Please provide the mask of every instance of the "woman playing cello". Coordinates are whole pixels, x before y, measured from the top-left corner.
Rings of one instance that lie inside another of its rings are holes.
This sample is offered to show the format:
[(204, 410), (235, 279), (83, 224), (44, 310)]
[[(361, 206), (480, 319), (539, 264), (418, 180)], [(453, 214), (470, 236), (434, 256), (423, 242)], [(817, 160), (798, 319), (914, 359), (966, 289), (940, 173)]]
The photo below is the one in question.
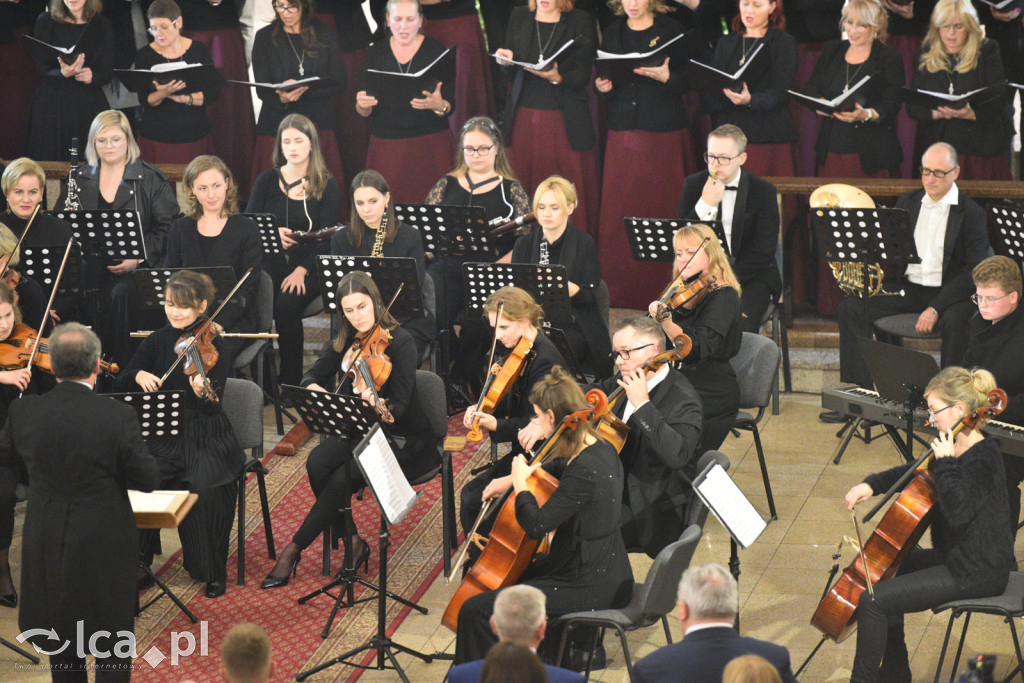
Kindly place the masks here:
[[(483, 493), (484, 499), (499, 497), (511, 486), (514, 492), (516, 521), (533, 540), (557, 529), (549, 554), (535, 560), (518, 581), (537, 587), (546, 594), (548, 619), (579, 610), (612, 608), (628, 602), (634, 580), (619, 528), (623, 472), (617, 452), (610, 444), (598, 438), (588, 421), (571, 430), (563, 431), (543, 469), (560, 480), (557, 489), (541, 507), (527, 487), (527, 479), (539, 465), (530, 466), (521, 454), (513, 460), (510, 475), (492, 480)], [(534, 414), (530, 424), (544, 440), (551, 436), (564, 418), (572, 413), (589, 407), (578, 384), (558, 365), (530, 390), (529, 400)], [(455, 660), (456, 664), (483, 658), (490, 646), (497, 642), (488, 625), (497, 591), (489, 591), (467, 599), (459, 612)], [(550, 661), (555, 654), (559, 638), (550, 628), (544, 642), (553, 646), (546, 659)]]
[[(873, 597), (866, 591), (860, 596), (857, 611), (859, 625), (852, 681), (911, 681), (903, 628), (903, 614), (926, 610), (952, 600), (1001, 594), (1015, 565), (1012, 533), (1009, 522), (1003, 461), (997, 445), (977, 428), (963, 427), (955, 436), (952, 430), (965, 415), (987, 404), (987, 393), (996, 387), (994, 377), (987, 370), (946, 367), (928, 383), (925, 393), (930, 421), (940, 432), (932, 443), (935, 458), (931, 466), (937, 500), (931, 524), (933, 548), (912, 550), (895, 577), (875, 584)], [(892, 486), (910, 466), (904, 465), (869, 476), (845, 495), (845, 502), (849, 508)]]

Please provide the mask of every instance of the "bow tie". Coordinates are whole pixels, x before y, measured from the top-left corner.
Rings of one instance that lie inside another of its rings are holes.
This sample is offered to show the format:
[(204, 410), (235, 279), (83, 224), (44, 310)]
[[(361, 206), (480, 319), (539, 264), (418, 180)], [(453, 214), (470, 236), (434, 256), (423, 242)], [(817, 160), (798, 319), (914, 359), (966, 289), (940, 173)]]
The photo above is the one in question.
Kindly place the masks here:
[(926, 195), (922, 199), (922, 206), (930, 208), (941, 208), (946, 205), (939, 202), (936, 202)]
[(739, 187), (733, 186), (725, 186), (724, 191), (737, 191)]

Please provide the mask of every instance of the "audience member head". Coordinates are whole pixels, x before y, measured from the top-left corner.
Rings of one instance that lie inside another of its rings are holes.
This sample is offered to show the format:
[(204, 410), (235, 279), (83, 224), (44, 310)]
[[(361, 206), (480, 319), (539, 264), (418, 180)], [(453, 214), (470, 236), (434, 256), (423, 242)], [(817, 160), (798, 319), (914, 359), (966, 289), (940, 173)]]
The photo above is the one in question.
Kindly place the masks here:
[(742, 34), (753, 33), (760, 35), (768, 28), (772, 28), (785, 31), (786, 25), (783, 6), (783, 0), (737, 0), (738, 13), (733, 19), (731, 25), (733, 32)]
[(492, 631), (500, 640), (536, 649), (544, 637), (546, 629), (546, 595), (535, 587), (524, 584), (518, 584), (500, 590), (493, 607), (493, 612), (490, 621)]
[(224, 218), (229, 217), (238, 212), (238, 190), (230, 170), (222, 159), (211, 155), (201, 155), (192, 160), (187, 166), (183, 174), (182, 180), (186, 188), (187, 215), (197, 221), (207, 213)]
[(68, 322), (57, 326), (51, 334), (49, 341), (51, 366), (57, 380), (90, 380), (99, 370), (99, 362), (101, 350), (100, 340), (92, 330), (78, 323)]
[(26, 157), (22, 157), (11, 161), (4, 170), (0, 180), (0, 187), (7, 202), (9, 211), (20, 219), (29, 219), (36, 207), (42, 202), (46, 181), (45, 172), (39, 163)]
[(223, 680), (229, 683), (262, 683), (271, 681), (274, 674), (275, 664), (272, 658), (271, 641), (263, 629), (252, 623), (237, 624), (229, 630), (221, 644), (221, 675)]
[(1015, 261), (1005, 256), (994, 256), (984, 260), (973, 269), (972, 275), (976, 290), (971, 299), (978, 305), (981, 317), (994, 324), (1016, 310), (1022, 295), (1022, 278), (1021, 269)]
[(350, 189), (351, 205), (351, 219), (348, 234), (350, 243), (355, 247), (359, 247), (367, 229), (377, 230), (386, 221), (384, 243), (392, 243), (397, 233), (398, 223), (394, 210), (394, 205), (388, 183), (380, 173), (370, 168), (360, 172), (353, 178)]
[(885, 43), (887, 36), (888, 13), (878, 0), (849, 0), (843, 8), (840, 29), (845, 32), (852, 45), (869, 47), (875, 39)]
[(722, 683), (782, 683), (782, 678), (775, 666), (762, 657), (752, 654), (737, 656), (727, 664), (723, 672)]
[[(710, 274), (715, 276), (717, 286), (732, 286), (739, 293), (741, 289), (731, 266), (728, 256), (711, 227), (704, 224), (694, 224), (677, 229), (673, 239), (675, 254), (673, 278), (678, 277), (685, 267), (685, 274), (687, 278), (697, 274)], [(706, 245), (698, 252), (698, 248), (706, 238)]]
[(951, 145), (944, 142), (938, 142), (930, 146), (922, 156), (920, 171), (922, 184), (929, 198), (935, 201), (939, 201), (950, 191), (960, 172), (957, 150)]
[[(116, 110), (108, 110), (100, 113), (94, 118), (90, 127), (85, 153), (86, 162), (94, 167), (101, 163), (105, 165), (130, 164), (140, 158), (140, 149), (133, 135), (129, 121), (123, 112)], [(173, 0), (157, 0), (157, 2), (169, 2), (173, 4)]]
[[(550, 373), (534, 384), (529, 395), (529, 399), (534, 408), (535, 415), (533, 423), (542, 429), (544, 439), (550, 437), (561, 422), (572, 413), (591, 408), (587, 401), (581, 388), (575, 379), (560, 365), (555, 365)], [(575, 456), (581, 451), (588, 439), (597, 437), (592, 422), (583, 421), (573, 430), (566, 430), (551, 449), (551, 458)]]
[(707, 149), (703, 157), (707, 165), (709, 173), (714, 174), (717, 179), (726, 184), (733, 182), (747, 158), (746, 150), (747, 138), (742, 129), (732, 124), (726, 124), (716, 128), (709, 134), (707, 142)]
[(708, 564), (686, 568), (680, 580), (678, 589), (679, 617), (682, 631), (695, 624), (713, 622), (733, 623), (738, 610), (738, 586), (736, 580), (722, 564)]
[(477, 116), (470, 119), (463, 125), (456, 148), (455, 165), (452, 175), (461, 176), (470, 171), (479, 176), (500, 175), (506, 179), (515, 180), (515, 176), (508, 161), (501, 134), (495, 123), (487, 116)]
[[(344, 353), (356, 336), (368, 332), (376, 321), (377, 317), (383, 313), (385, 304), (377, 286), (369, 274), (363, 271), (353, 271), (340, 278), (335, 299), (338, 303), (338, 333), (333, 342), (333, 348), (340, 353)], [(384, 329), (391, 330), (399, 325), (389, 312), (380, 321)]]
[(970, 0), (939, 0), (932, 11), (929, 27), (922, 44), (918, 68), (926, 70), (931, 73), (954, 70), (961, 73), (972, 71), (977, 67), (981, 46), (985, 39), (977, 12)]
[(533, 196), (532, 208), (538, 222), (544, 230), (553, 231), (564, 229), (567, 225), (570, 217), (577, 205), (578, 197), (575, 186), (569, 180), (557, 175), (553, 175), (540, 182)]
[[(995, 379), (991, 372), (980, 368), (968, 369), (956, 366), (947, 366), (930, 380), (925, 390), (925, 395), (929, 411), (929, 422), (939, 430), (946, 431), (950, 429), (962, 418), (979, 407), (988, 406), (988, 393), (997, 387)], [(985, 420), (977, 422), (978, 427), (982, 426)]]
[(305, 179), (307, 181), (306, 192), (309, 197), (320, 199), (331, 176), (325, 161), (316, 127), (309, 118), (301, 114), (289, 114), (284, 117), (278, 127), (276, 141), (272, 157), (273, 166), (280, 167), (290, 164), (299, 166), (306, 164)]
[(637, 316), (626, 317), (617, 322), (612, 332), (613, 360), (623, 375), (634, 371), (665, 350), (665, 335), (659, 323), (649, 316)]
[(49, 0), (49, 10), (53, 20), (62, 23), (82, 23), (87, 22), (101, 13), (103, 8), (101, 0)]
[(483, 662), (479, 679), (480, 683), (547, 683), (549, 679), (545, 669), (540, 659), (535, 652), (528, 647), (516, 643), (502, 641), (492, 646)]

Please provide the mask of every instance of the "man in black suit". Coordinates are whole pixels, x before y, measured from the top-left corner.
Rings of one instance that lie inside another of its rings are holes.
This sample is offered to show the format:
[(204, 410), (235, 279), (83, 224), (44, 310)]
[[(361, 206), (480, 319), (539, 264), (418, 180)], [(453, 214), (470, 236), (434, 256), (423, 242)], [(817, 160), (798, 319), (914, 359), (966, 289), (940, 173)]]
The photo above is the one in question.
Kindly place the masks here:
[(724, 668), (735, 657), (748, 654), (759, 655), (774, 665), (785, 683), (795, 683), (796, 679), (791, 669), (789, 651), (784, 647), (752, 638), (740, 636), (733, 627), (738, 608), (738, 587), (735, 579), (724, 566), (717, 564), (689, 567), (680, 579), (678, 612), (683, 639), (676, 643), (665, 646), (635, 663), (632, 683), (652, 683), (658, 681), (721, 681)]
[(702, 407), (699, 395), (685, 375), (665, 364), (657, 372), (643, 371), (643, 365), (666, 350), (665, 336), (659, 324), (650, 317), (637, 316), (624, 319), (616, 325), (612, 341), (613, 355), (620, 373), (597, 385), (608, 395), (621, 387), (626, 394), (613, 409), (613, 415), (630, 428), (621, 452), (625, 475), (625, 488), (623, 496), (622, 532), (627, 550), (641, 549), (653, 558), (667, 545), (677, 540), (682, 533), (688, 504), (692, 498), (692, 488), (686, 480), (693, 480), (698, 455), (695, 451), (701, 437)]
[[(985, 212), (978, 204), (959, 191), (956, 185), (959, 169), (956, 150), (946, 143), (939, 142), (929, 147), (922, 157), (922, 188), (903, 195), (896, 201), (896, 207), (908, 210), (921, 263), (907, 266), (896, 282), (888, 283), (886, 289), (900, 295), (871, 297), (865, 321), (864, 300), (851, 297), (841, 302), (838, 308), (841, 381), (868, 388), (872, 386), (871, 378), (856, 341), (878, 318), (899, 313), (920, 313), (916, 325), (918, 333), (932, 332), (938, 326), (942, 336), (942, 366), (958, 363), (966, 351), (968, 332), (967, 322), (975, 309), (969, 298), (973, 291), (971, 269), (993, 253), (987, 235)], [(826, 412), (821, 414), (822, 421), (838, 422), (844, 419), (839, 413)]]
[(778, 259), (780, 220), (776, 190), (772, 184), (741, 169), (746, 160), (747, 137), (740, 128), (730, 123), (718, 127), (709, 134), (704, 158), (709, 169), (689, 176), (685, 180), (678, 214), (680, 218), (705, 221), (720, 221), (735, 272), (742, 288), (743, 331), (757, 332), (771, 300), (782, 292), (782, 281)]
[[(0, 467), (26, 466), (30, 480), (23, 534), (22, 569), (22, 602), (19, 614), (20, 629), (55, 630), (59, 642), (41, 637), (38, 646), (49, 651), (59, 650), (62, 643), (71, 643), (50, 658), (53, 681), (87, 681), (85, 662), (76, 652), (109, 653), (96, 661), (97, 682), (130, 680), (132, 647), (125, 652), (123, 632), (132, 633), (136, 603), (137, 540), (135, 520), (126, 489), (151, 490), (160, 483), (159, 468), (144, 443), (135, 411), (127, 405), (92, 393), (99, 370), (100, 342), (92, 331), (74, 322), (58, 326), (50, 337), (51, 363), (59, 384), (47, 394), (28, 396), (11, 404), (7, 422), (0, 433)], [(76, 627), (81, 621), (85, 642), (77, 642)]]

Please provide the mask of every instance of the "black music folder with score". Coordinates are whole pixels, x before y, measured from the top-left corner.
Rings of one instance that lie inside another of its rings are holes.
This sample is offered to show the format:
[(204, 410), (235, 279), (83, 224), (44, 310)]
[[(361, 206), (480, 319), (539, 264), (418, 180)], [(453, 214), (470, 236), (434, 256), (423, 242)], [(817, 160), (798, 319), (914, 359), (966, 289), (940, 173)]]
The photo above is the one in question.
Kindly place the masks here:
[(366, 92), (377, 99), (380, 105), (406, 107), (411, 100), (425, 97), (424, 93), (432, 93), (439, 83), (454, 83), (456, 68), (456, 47), (451, 47), (446, 50), (431, 63), (418, 71), (410, 73), (385, 71), (366, 69)]
[(792, 90), (788, 90), (789, 94), (800, 104), (817, 113), (823, 113), (830, 116), (837, 112), (849, 112), (855, 110), (855, 104), (860, 101), (863, 107), (865, 97), (868, 93), (867, 85), (871, 79), (871, 75), (866, 75), (850, 88), (834, 98), (830, 99), (815, 97)]
[(218, 89), (226, 82), (213, 64), (192, 64), (179, 61), (153, 65), (153, 69), (113, 69), (117, 77), (130, 91), (138, 93), (148, 91), (154, 81), (162, 85), (177, 80), (183, 81), (186, 87), (177, 94), (184, 94)]
[(311, 90), (339, 85), (339, 83), (335, 78), (314, 76), (297, 80), (293, 80), (288, 82), (270, 83), (235, 80), (230, 80), (227, 82), (259, 88), (274, 90), (290, 91), (300, 87), (307, 87)]
[(683, 54), (689, 39), (690, 33), (678, 35), (652, 50), (643, 53), (637, 52), (618, 54), (598, 50), (596, 58), (597, 77), (609, 80), (615, 85), (622, 85), (649, 80), (646, 76), (638, 75), (634, 71), (641, 68), (657, 67), (663, 64), (667, 57), (674, 61), (679, 60)]
[(742, 91), (744, 83), (742, 76), (745, 71), (763, 49), (765, 43), (760, 43), (747, 58), (737, 71), (731, 74), (718, 69), (693, 59), (689, 60), (690, 68), (690, 75), (696, 87), (705, 92), (719, 92), (724, 89), (730, 89), (737, 93)]
[(99, 21), (90, 20), (85, 27), (75, 44), (69, 47), (58, 46), (47, 43), (30, 35), (23, 36), (29, 41), (28, 46), (31, 52), (42, 52), (47, 53), (47, 59), (54, 54), (66, 64), (71, 64), (83, 53), (89, 53), (96, 49), (102, 37), (101, 31), (98, 29)]
[(496, 59), (499, 65), (505, 66), (512, 65), (532, 69), (536, 71), (545, 71), (562, 55), (567, 55), (575, 50), (576, 44), (574, 39), (570, 39), (556, 50), (556, 52), (545, 58), (532, 63), (510, 59), (506, 59), (493, 54), (491, 56)]
[(999, 93), (994, 86), (987, 86), (960, 94), (953, 94), (923, 90), (915, 90), (904, 86), (901, 90), (901, 96), (905, 103), (935, 109), (946, 107), (954, 109), (962, 109), (969, 104), (975, 107), (998, 97)]

